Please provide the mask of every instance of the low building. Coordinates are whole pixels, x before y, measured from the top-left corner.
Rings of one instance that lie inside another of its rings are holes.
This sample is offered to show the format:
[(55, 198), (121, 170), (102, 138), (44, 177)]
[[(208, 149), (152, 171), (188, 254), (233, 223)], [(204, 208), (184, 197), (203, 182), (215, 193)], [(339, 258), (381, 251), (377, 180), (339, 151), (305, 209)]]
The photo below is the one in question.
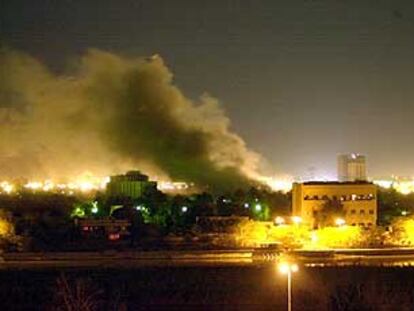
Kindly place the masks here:
[(143, 196), (144, 193), (149, 190), (156, 190), (157, 186), (157, 183), (153, 181), (149, 181), (148, 176), (144, 175), (138, 171), (130, 171), (123, 175), (119, 175), (111, 176), (106, 188), (108, 196), (113, 197), (125, 197), (135, 199)]
[(80, 228), (84, 236), (93, 237), (102, 237), (106, 236), (110, 240), (117, 240), (121, 238), (130, 234), (129, 229), (132, 223), (128, 220), (122, 219), (116, 219), (109, 217), (105, 218), (93, 218), (77, 219), (76, 223)]
[(303, 222), (313, 227), (317, 226), (316, 219), (323, 206), (330, 200), (339, 202), (343, 207), (344, 215), (344, 219), (347, 225), (370, 227), (376, 225), (377, 217), (377, 186), (372, 183), (366, 182), (306, 182), (304, 183), (294, 183), (292, 191), (292, 212), (294, 216), (300, 216)]

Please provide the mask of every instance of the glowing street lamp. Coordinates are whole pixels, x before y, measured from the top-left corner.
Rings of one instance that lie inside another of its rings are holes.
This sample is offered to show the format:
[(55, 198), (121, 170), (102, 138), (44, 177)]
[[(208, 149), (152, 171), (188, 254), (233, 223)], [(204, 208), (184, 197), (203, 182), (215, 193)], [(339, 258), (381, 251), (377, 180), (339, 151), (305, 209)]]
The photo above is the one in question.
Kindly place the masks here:
[(292, 216), (291, 218), (293, 223), (296, 225), (298, 225), (302, 222), (302, 218), (298, 216)]
[(295, 263), (281, 262), (278, 266), (280, 273), (287, 275), (287, 289), (288, 293), (287, 302), (288, 307), (287, 310), (290, 311), (292, 310), (292, 272), (294, 273), (298, 271), (299, 269), (298, 265)]
[(274, 221), (275, 224), (277, 225), (281, 225), (285, 223), (285, 219), (283, 217), (277, 216)]
[(344, 219), (342, 218), (339, 218), (335, 219), (335, 225), (339, 227), (344, 226), (346, 223)]

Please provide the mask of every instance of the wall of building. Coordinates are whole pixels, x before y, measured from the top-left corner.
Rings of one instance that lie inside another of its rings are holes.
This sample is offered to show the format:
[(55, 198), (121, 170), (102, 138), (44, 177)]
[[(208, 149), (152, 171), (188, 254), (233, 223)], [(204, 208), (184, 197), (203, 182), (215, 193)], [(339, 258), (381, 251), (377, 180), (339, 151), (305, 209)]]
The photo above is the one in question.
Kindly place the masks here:
[(343, 205), (345, 213), (344, 219), (348, 225), (375, 226), (377, 219), (377, 190), (376, 185), (369, 183), (308, 183), (302, 184), (294, 183), (292, 193), (292, 209), (293, 215), (302, 217), (303, 222), (308, 224), (313, 227), (315, 224), (315, 213), (321, 210), (322, 206), (329, 200), (339, 200)]

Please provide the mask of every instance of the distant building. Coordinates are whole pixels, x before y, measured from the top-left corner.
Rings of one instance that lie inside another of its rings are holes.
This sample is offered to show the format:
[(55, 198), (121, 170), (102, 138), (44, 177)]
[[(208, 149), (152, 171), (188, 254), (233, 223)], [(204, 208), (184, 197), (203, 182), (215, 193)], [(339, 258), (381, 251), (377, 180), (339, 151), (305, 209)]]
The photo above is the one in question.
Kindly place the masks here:
[(305, 183), (294, 183), (292, 191), (292, 211), (294, 216), (300, 216), (303, 222), (315, 228), (316, 224), (316, 218), (321, 209), (328, 200), (337, 201), (342, 203), (345, 214), (344, 219), (347, 225), (370, 227), (376, 225), (377, 217), (377, 186), (371, 183), (365, 182), (307, 182)]
[(366, 169), (366, 157), (363, 155), (353, 153), (351, 154), (342, 154), (338, 155), (337, 160), (337, 173), (338, 181), (342, 182), (365, 181), (367, 180)]
[(115, 219), (108, 217), (110, 218), (100, 218), (96, 219), (92, 218), (80, 219), (76, 219), (75, 222), (81, 229), (84, 236), (93, 237), (102, 237), (106, 236), (110, 240), (117, 240), (121, 238), (130, 234), (129, 230), (128, 230), (131, 225), (130, 220), (119, 219)]
[(157, 186), (157, 183), (153, 181), (149, 181), (148, 176), (144, 175), (138, 171), (130, 171), (123, 175), (119, 175), (111, 176), (106, 188), (107, 194), (112, 197), (127, 197), (133, 199), (141, 197), (147, 190), (156, 190)]

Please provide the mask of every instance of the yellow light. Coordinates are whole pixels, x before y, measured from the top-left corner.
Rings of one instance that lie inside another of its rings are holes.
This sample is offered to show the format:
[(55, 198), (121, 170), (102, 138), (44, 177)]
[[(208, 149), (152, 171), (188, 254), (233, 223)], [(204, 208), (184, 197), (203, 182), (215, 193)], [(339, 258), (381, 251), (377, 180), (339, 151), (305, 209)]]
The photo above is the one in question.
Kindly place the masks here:
[(4, 181), (0, 183), (0, 186), (3, 191), (8, 194), (9, 194), (15, 190), (15, 189), (14, 185), (6, 181)]
[(274, 221), (276, 225), (281, 225), (285, 223), (285, 219), (283, 217), (277, 216)]
[(295, 224), (300, 224), (302, 222), (302, 218), (298, 216), (292, 216), (292, 222)]
[(280, 263), (278, 266), (279, 271), (283, 274), (287, 274), (289, 272), (290, 268), (288, 263)]
[(335, 225), (338, 226), (344, 226), (346, 223), (344, 219), (342, 218), (337, 218), (335, 221)]
[(282, 262), (278, 264), (278, 268), (279, 272), (283, 274), (287, 274), (291, 272), (298, 272), (299, 268), (297, 264), (296, 263)]

